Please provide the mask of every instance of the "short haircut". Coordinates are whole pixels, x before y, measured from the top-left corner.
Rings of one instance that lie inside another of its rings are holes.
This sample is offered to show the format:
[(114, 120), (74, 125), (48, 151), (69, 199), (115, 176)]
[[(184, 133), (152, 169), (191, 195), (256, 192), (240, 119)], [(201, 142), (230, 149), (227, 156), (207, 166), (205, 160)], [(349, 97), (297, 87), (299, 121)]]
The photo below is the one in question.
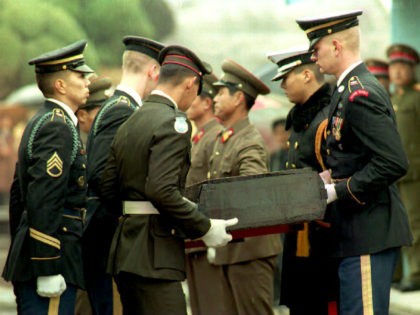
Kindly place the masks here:
[(235, 86), (234, 84), (230, 85), (229, 84), (225, 86), (228, 88), (230, 96), (237, 92), (242, 92), (244, 95), (245, 100), (248, 111), (250, 110), (255, 103), (255, 98), (252, 97), (240, 89)]
[(58, 79), (66, 76), (66, 71), (56, 71), (58, 72), (44, 73), (36, 73), (36, 80), (38, 88), (39, 88), (45, 97), (51, 97), (54, 93), (54, 81)]
[[(123, 71), (131, 73), (138, 73), (142, 72), (145, 68), (145, 66), (155, 59), (152, 58), (144, 54), (134, 51), (130, 50), (126, 50), (123, 54), (122, 61), (122, 65)], [(155, 61), (156, 63), (157, 65), (157, 61)]]
[(165, 64), (162, 68), (161, 66), (158, 82), (158, 84), (171, 84), (172, 86), (176, 86), (182, 83), (186, 78), (191, 77), (197, 77), (196, 84), (199, 84), (201, 78), (191, 70), (187, 68), (174, 64)]
[(313, 73), (317, 82), (319, 83), (323, 83), (324, 81), (324, 76), (320, 71), (320, 70), (319, 66), (314, 63), (307, 63), (309, 64), (304, 64), (295, 68), (293, 71), (295, 71), (295, 73), (300, 73), (307, 69)]

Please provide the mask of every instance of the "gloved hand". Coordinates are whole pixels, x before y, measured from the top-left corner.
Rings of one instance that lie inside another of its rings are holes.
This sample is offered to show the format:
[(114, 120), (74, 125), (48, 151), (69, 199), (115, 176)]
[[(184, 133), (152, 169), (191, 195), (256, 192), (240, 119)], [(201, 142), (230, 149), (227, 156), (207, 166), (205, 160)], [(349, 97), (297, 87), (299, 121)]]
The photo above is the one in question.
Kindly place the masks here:
[(66, 289), (66, 283), (64, 277), (60, 274), (56, 275), (46, 276), (41, 276), (37, 277), (37, 293), (39, 296), (46, 297), (56, 297), (61, 295)]
[(320, 173), (319, 174), (320, 177), (324, 183), (325, 184), (330, 184), (332, 183), (331, 174), (329, 170), (326, 170)]
[(327, 191), (327, 204), (328, 204), (336, 200), (337, 200), (337, 194), (335, 189), (335, 185), (333, 184), (327, 184), (326, 183), (325, 188)]
[(228, 242), (232, 240), (232, 235), (226, 232), (226, 228), (234, 225), (238, 223), (238, 218), (233, 218), (228, 220), (216, 219), (210, 219), (211, 226), (207, 233), (201, 238), (208, 247), (216, 247), (225, 246)]
[(215, 248), (211, 247), (210, 246), (207, 250), (207, 259), (210, 264), (214, 264), (216, 256), (216, 252)]

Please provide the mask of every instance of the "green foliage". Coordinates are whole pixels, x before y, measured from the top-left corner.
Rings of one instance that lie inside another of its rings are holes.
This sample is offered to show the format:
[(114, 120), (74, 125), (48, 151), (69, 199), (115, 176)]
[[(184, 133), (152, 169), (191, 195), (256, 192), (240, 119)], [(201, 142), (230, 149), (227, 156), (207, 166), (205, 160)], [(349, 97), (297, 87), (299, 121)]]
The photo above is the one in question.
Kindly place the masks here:
[(151, 22), (155, 29), (155, 37), (157, 40), (161, 40), (172, 33), (175, 29), (175, 22), (173, 14), (170, 8), (167, 3), (163, 0), (140, 0), (140, 4), (144, 11), (148, 13)]

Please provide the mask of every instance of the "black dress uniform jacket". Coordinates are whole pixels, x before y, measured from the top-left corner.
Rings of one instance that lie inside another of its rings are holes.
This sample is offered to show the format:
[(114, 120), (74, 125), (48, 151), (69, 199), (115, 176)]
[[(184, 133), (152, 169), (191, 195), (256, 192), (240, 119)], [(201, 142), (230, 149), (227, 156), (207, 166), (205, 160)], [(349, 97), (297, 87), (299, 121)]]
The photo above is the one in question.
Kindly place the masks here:
[(118, 131), (112, 145), (109, 159), (103, 175), (101, 194), (118, 209), (118, 203), (125, 200), (134, 201), (150, 201), (159, 212), (159, 215), (125, 215), (121, 218), (111, 246), (108, 271), (115, 275), (123, 271), (148, 278), (175, 280), (183, 280), (185, 276), (184, 238), (194, 239), (203, 236), (210, 227), (210, 220), (199, 212), (196, 204), (182, 197), (185, 181), (190, 164), (191, 134), (191, 125), (184, 113), (179, 111), (168, 98), (158, 95), (151, 95), (144, 105), (127, 120)]
[(109, 249), (115, 229), (117, 225), (117, 217), (112, 215), (100, 198), (100, 180), (108, 158), (110, 147), (117, 130), (140, 106), (129, 94), (117, 89), (111, 97), (102, 105), (100, 110), (96, 116), (89, 134), (87, 145), (87, 150), (88, 164), (87, 171), (88, 193), (88, 210), (87, 227), (83, 239), (85, 267), (87, 276), (105, 272), (109, 253)]
[(367, 69), (364, 64), (360, 64), (347, 75), (332, 96), (327, 133), (327, 148), (326, 163), (331, 172), (338, 198), (331, 206), (327, 218), (332, 224), (336, 241), (332, 254), (339, 257), (354, 256), (378, 252), (388, 248), (411, 244), (411, 236), (406, 213), (396, 188), (395, 181), (400, 178), (407, 172), (408, 162), (396, 127), (395, 116), (389, 97), (384, 89)]
[(3, 275), (6, 280), (17, 281), (28, 281), (39, 276), (62, 274), (67, 282), (80, 287), (84, 286), (83, 277), (81, 239), (83, 228), (83, 216), (85, 212), (86, 194), (85, 176), (86, 160), (79, 136), (73, 122), (66, 112), (54, 102), (46, 101), (44, 105), (30, 121), (23, 134), (19, 149), (19, 153), (14, 182), (12, 186), (10, 216), (12, 242)]

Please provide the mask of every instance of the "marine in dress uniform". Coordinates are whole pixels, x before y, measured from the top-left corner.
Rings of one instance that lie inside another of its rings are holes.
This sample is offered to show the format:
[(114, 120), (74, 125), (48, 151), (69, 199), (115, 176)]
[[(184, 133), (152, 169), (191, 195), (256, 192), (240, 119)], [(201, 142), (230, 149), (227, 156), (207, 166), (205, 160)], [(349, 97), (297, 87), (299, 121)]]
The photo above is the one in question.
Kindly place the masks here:
[[(269, 156), (263, 139), (258, 131), (249, 121), (248, 114), (258, 94), (267, 94), (270, 90), (266, 85), (247, 70), (232, 60), (225, 60), (222, 65), (223, 75), (215, 85), (220, 87), (219, 91), (215, 98), (215, 114), (221, 121), (225, 129), (218, 135), (210, 161), (209, 179), (237, 176), (260, 174), (268, 171)], [(218, 310), (213, 314), (273, 314), (272, 306), (273, 302), (273, 276), (276, 257), (281, 251), (281, 243), (278, 235), (271, 235), (246, 238), (241, 242), (229, 244), (225, 248), (208, 249), (209, 262), (218, 270), (218, 287), (212, 287), (212, 291), (223, 290), (223, 300), (217, 301), (210, 300), (203, 307), (203, 312), (213, 304), (211, 308)]]
[(46, 98), (44, 105), (29, 122), (23, 134), (19, 149), (14, 182), (11, 189), (10, 218), (11, 244), (3, 276), (8, 281), (12, 281), (19, 314), (72, 314), (74, 310), (76, 287), (84, 287), (81, 240), (86, 209), (86, 184), (85, 177), (86, 159), (76, 126), (77, 119), (74, 113), (80, 105), (86, 102), (89, 94), (88, 88), (89, 82), (84, 75), (93, 72), (85, 63), (83, 53), (87, 42), (83, 40), (44, 54), (29, 61), (30, 66), (34, 64), (38, 86)]
[[(209, 161), (217, 135), (223, 128), (217, 119), (214, 115), (214, 105), (213, 98), (217, 93), (217, 89), (213, 84), (219, 79), (212, 73), (203, 77), (203, 88), (201, 94), (195, 98), (187, 113), (188, 118), (195, 123), (197, 130), (192, 138), (191, 159), (191, 165), (187, 175), (186, 182), (187, 187), (194, 184), (205, 181), (209, 170)], [(206, 247), (187, 249), (186, 265), (190, 307), (192, 314), (203, 314), (204, 311), (210, 314), (215, 314), (213, 309), (206, 308), (203, 312), (202, 301), (207, 301), (210, 296), (212, 300), (223, 298), (221, 291), (215, 292), (212, 290), (213, 286), (208, 283), (212, 281), (217, 281), (218, 278), (212, 276), (213, 268), (209, 267), (207, 262)]]
[(364, 61), (364, 62), (367, 68), (376, 78), (384, 87), (389, 94), (390, 88), (389, 70), (389, 66), (386, 61), (374, 58), (369, 58)]
[[(310, 41), (310, 48), (313, 52), (312, 59), (320, 66), (321, 72), (332, 74), (337, 78), (337, 85), (331, 99), (326, 136), (327, 151), (325, 157), (325, 165), (329, 169), (331, 178), (324, 177), (328, 197), (327, 202), (331, 204), (326, 213), (325, 220), (331, 223), (332, 239), (331, 255), (340, 258), (338, 269), (340, 284), (340, 314), (388, 314), (390, 289), (395, 264), (401, 246), (410, 244), (412, 239), (405, 210), (401, 202), (395, 183), (400, 178), (407, 172), (408, 162), (396, 126), (395, 115), (387, 92), (367, 69), (360, 58), (358, 17), (363, 11), (352, 11), (320, 17), (310, 17), (297, 20), (298, 24), (306, 33)], [(332, 55), (327, 51), (336, 51)]]
[[(278, 74), (271, 80), (275, 81), (282, 80), (281, 85), (290, 101), (296, 105), (288, 112), (285, 129), (290, 131), (290, 136), (287, 142), (288, 152), (284, 167), (288, 169), (292, 169), (308, 167), (319, 172), (326, 170), (323, 157), (325, 150), (325, 140), (324, 136), (327, 123), (330, 97), (330, 89), (319, 69), (311, 59), (312, 53), (305, 49), (297, 47), (278, 52), (268, 56), (269, 59), (278, 65)], [(335, 260), (325, 255), (328, 247), (328, 226), (322, 221), (303, 223), (303, 229), (286, 233), (284, 243), (281, 298), (280, 303), (288, 306), (291, 315), (297, 314), (301, 315), (308, 314), (327, 315), (331, 311), (337, 308), (338, 292), (338, 286), (337, 265)]]
[(420, 290), (420, 197), (419, 193), (420, 189), (420, 139), (419, 135), (420, 129), (420, 90), (416, 85), (415, 70), (419, 60), (419, 56), (416, 50), (409, 46), (401, 44), (394, 44), (388, 48), (387, 53), (390, 64), (389, 70), (390, 72), (391, 82), (394, 86), (395, 90), (391, 98), (395, 110), (398, 129), (409, 160), (409, 166), (408, 173), (399, 181), (398, 185), (403, 203), (408, 213), (410, 224), (414, 239), (411, 247), (403, 247), (402, 252), (403, 264), (402, 262), (403, 276), (402, 281), (394, 286), (404, 292), (409, 291)]
[(108, 270), (115, 277), (121, 297), (124, 314), (186, 314), (186, 305), (180, 282), (185, 279), (185, 249), (184, 242), (186, 238), (193, 239), (201, 237), (208, 246), (222, 246), (233, 238), (225, 232), (226, 227), (234, 224), (237, 220), (215, 220), (207, 218), (198, 210), (197, 205), (182, 196), (190, 161), (191, 137), (191, 125), (185, 113), (196, 96), (200, 93), (203, 75), (209, 73), (197, 56), (186, 48), (179, 46), (169, 46), (162, 50), (159, 56), (161, 67), (158, 84), (142, 107), (131, 116), (117, 132), (111, 147), (110, 156), (104, 172), (101, 189), (103, 198), (117, 209), (122, 203), (123, 215), (120, 219), (111, 247), (108, 266)]
[(131, 36), (126, 36), (123, 40), (125, 47), (123, 58), (123, 72), (121, 80), (114, 93), (103, 105), (96, 116), (89, 134), (87, 146), (88, 158), (87, 178), (88, 182), (88, 224), (84, 236), (83, 241), (86, 281), (86, 288), (95, 314), (105, 315), (113, 313), (113, 304), (119, 303), (110, 297), (118, 295), (113, 293), (112, 277), (105, 272), (111, 241), (118, 222), (117, 217), (112, 215), (112, 213), (102, 201), (100, 197), (99, 184), (108, 156), (111, 143), (117, 130), (142, 104), (141, 98), (146, 96), (156, 84), (159, 67), (157, 59), (159, 53), (164, 46), (157, 42), (146, 38)]

